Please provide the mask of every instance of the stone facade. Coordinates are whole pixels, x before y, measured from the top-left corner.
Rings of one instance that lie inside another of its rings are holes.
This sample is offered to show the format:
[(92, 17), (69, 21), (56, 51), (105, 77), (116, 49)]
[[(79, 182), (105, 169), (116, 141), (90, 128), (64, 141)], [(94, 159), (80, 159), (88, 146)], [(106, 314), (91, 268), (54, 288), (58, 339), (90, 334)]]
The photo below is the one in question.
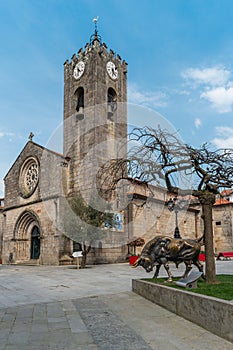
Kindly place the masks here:
[[(59, 264), (59, 259), (64, 252), (64, 243), (65, 239), (58, 231), (56, 223), (58, 219), (58, 209), (60, 192), (57, 194), (57, 189), (64, 186), (63, 180), (65, 168), (62, 165), (66, 160), (63, 156), (55, 153), (31, 141), (29, 141), (26, 145), (5, 177), (5, 197), (4, 214), (2, 218), (2, 228), (3, 232), (2, 249), (2, 259), (3, 263), (14, 262), (28, 262), (32, 260), (34, 263), (49, 264)], [(31, 234), (35, 232), (35, 237)]]

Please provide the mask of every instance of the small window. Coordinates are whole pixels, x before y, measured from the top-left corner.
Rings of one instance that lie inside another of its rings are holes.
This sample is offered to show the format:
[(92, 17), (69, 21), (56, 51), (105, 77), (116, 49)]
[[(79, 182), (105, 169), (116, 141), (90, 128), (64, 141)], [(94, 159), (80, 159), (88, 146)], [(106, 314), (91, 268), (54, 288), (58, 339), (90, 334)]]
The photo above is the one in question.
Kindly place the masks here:
[(216, 226), (221, 226), (221, 221), (216, 221)]

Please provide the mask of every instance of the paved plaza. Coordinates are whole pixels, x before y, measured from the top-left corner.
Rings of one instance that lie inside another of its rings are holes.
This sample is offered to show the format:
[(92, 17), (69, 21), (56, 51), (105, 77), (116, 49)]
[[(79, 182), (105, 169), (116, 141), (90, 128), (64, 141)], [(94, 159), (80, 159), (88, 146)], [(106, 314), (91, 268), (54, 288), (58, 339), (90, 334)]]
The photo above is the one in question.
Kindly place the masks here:
[[(148, 274), (141, 268), (133, 269), (127, 264), (118, 264), (114, 265), (94, 265), (78, 271), (74, 266), (19, 266), (9, 265), (0, 267), (0, 350), (80, 350), (96, 349), (105, 350), (149, 350), (153, 349), (160, 350), (198, 350), (203, 349), (228, 350), (233, 349), (233, 344), (180, 317), (135, 294), (131, 290), (132, 279), (152, 277), (153, 273)], [(216, 261), (217, 273), (233, 273), (233, 261)], [(182, 269), (177, 270), (172, 268), (174, 275), (181, 275)], [(165, 272), (161, 270), (161, 275), (165, 277)]]

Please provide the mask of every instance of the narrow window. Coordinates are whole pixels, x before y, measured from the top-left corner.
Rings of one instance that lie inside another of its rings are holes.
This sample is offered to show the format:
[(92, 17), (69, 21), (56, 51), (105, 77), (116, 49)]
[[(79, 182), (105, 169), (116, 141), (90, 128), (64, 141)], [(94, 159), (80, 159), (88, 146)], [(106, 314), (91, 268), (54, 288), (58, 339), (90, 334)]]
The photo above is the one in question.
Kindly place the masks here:
[(77, 119), (80, 120), (84, 119), (84, 91), (83, 87), (80, 87), (76, 90), (75, 94), (77, 103), (76, 101), (76, 103)]
[(113, 88), (109, 88), (108, 91), (108, 99), (107, 114), (108, 120), (109, 118), (112, 122), (113, 121), (114, 113), (116, 112), (117, 106), (117, 96), (115, 90)]

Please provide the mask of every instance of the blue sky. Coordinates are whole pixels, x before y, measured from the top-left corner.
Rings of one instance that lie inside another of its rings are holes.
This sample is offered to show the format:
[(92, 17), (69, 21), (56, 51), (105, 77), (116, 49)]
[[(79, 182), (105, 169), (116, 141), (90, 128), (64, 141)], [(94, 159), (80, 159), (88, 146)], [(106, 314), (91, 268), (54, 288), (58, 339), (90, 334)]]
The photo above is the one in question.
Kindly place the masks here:
[(51, 134), (62, 121), (63, 115), (63, 63), (88, 42), (90, 35), (94, 32), (93, 18), (99, 16), (98, 28), (104, 42), (128, 62), (128, 101), (150, 108), (162, 114), (179, 132), (185, 142), (197, 146), (209, 141), (216, 147), (233, 147), (233, 28), (232, 24), (233, 14), (233, 2), (229, 0), (156, 0), (127, 0), (123, 1), (109, 0), (96, 1), (92, 0), (0, 0), (0, 115), (1, 119), (0, 130), (0, 196), (4, 196), (2, 179), (28, 140), (28, 136), (31, 130), (35, 134), (34, 141), (45, 146)]

